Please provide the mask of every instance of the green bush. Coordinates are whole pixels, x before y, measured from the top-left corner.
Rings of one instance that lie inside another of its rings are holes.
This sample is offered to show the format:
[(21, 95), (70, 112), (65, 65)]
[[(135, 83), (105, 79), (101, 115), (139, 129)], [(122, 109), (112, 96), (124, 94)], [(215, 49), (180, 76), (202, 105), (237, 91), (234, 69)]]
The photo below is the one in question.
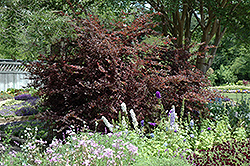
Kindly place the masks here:
[(217, 85), (221, 85), (226, 84), (235, 83), (237, 80), (238, 79), (236, 75), (235, 76), (231, 68), (230, 67), (221, 65), (220, 67), (221, 68), (215, 71), (217, 78), (215, 81)]
[(141, 158), (137, 159), (133, 165), (134, 166), (191, 166), (191, 164), (190, 164), (185, 160), (187, 159), (181, 159), (180, 157), (170, 158), (154, 157), (151, 157), (147, 158)]
[(236, 85), (243, 85), (243, 80), (238, 80), (236, 83)]

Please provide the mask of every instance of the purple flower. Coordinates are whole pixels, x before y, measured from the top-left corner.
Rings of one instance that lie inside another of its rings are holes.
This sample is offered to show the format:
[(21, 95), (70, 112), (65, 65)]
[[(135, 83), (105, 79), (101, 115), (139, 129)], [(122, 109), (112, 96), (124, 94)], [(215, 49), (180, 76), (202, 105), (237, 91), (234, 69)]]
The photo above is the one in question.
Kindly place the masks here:
[(190, 134), (190, 137), (193, 138), (194, 138), (194, 134)]
[(194, 125), (194, 121), (192, 120), (191, 119), (190, 124), (190, 125), (192, 129)]
[(38, 113), (39, 112), (35, 109), (31, 107), (23, 107), (21, 108), (16, 111), (15, 112), (16, 115), (19, 116), (33, 115)]
[(185, 142), (186, 141), (186, 137), (183, 141)]
[(161, 95), (159, 91), (156, 91), (156, 96), (159, 100), (161, 97)]
[(142, 121), (140, 122), (142, 127), (144, 126), (144, 120), (140, 120)]
[(156, 123), (149, 122), (148, 121), (149, 125), (156, 126)]
[(170, 121), (170, 126), (173, 126), (175, 121), (175, 108), (174, 107), (170, 110), (171, 114)]
[(138, 147), (137, 147), (130, 143), (131, 144), (126, 145), (127, 149), (133, 154), (138, 154)]
[(210, 126), (209, 128), (208, 126), (207, 130), (211, 130)]
[(154, 134), (152, 133), (150, 133), (150, 135), (153, 139), (154, 138)]
[(27, 100), (32, 99), (36, 99), (39, 97), (34, 97), (30, 95), (32, 94), (20, 94), (22, 95), (15, 96), (14, 99), (17, 100)]
[(113, 156), (114, 152), (112, 149), (108, 148), (106, 149), (104, 149), (103, 156), (110, 158)]
[(174, 132), (176, 133), (177, 131), (175, 128)]

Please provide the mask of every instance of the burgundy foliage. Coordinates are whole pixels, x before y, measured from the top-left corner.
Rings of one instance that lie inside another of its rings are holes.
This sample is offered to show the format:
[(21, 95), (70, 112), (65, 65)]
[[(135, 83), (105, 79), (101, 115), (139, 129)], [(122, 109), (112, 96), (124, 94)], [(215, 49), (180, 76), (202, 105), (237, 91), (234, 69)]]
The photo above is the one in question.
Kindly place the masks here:
[(246, 141), (242, 141), (232, 140), (234, 141), (229, 141), (219, 145), (215, 146), (212, 148), (208, 150), (199, 150), (199, 154), (194, 154), (191, 158), (187, 159), (191, 161), (196, 165), (199, 166), (212, 165), (216, 166), (217, 165), (245, 165), (250, 164), (250, 140)]
[[(85, 121), (90, 128), (94, 130), (95, 124), (103, 115), (111, 121), (112, 118), (117, 121), (121, 103), (125, 102), (128, 109), (134, 109), (139, 121), (145, 119), (148, 121), (155, 121), (160, 118), (159, 102), (155, 94), (157, 90), (161, 93), (161, 99), (165, 109), (170, 109), (172, 105), (176, 105), (176, 112), (179, 113), (183, 98), (186, 98), (186, 111), (191, 111), (198, 110), (202, 113), (203, 107), (208, 98), (212, 98), (211, 93), (202, 89), (209, 84), (207, 80), (188, 60), (192, 55), (188, 51), (189, 47), (176, 48), (166, 43), (160, 47), (138, 42), (143, 36), (156, 33), (152, 30), (156, 25), (150, 19), (152, 15), (144, 15), (138, 18), (128, 25), (122, 22), (112, 24), (112, 29), (106, 29), (96, 17), (90, 16), (85, 19), (80, 17), (75, 13), (75, 17), (71, 18), (77, 37), (74, 39), (70, 38), (62, 40), (64, 46), (60, 54), (54, 54), (50, 56), (40, 55), (38, 62), (32, 62), (27, 65), (31, 73), (33, 82), (32, 86), (40, 89), (40, 95), (45, 96), (44, 105), (51, 108), (44, 113), (44, 116), (54, 121), (59, 129), (63, 129), (73, 125), (80, 128)], [(98, 130), (104, 130), (102, 123), (99, 123)]]

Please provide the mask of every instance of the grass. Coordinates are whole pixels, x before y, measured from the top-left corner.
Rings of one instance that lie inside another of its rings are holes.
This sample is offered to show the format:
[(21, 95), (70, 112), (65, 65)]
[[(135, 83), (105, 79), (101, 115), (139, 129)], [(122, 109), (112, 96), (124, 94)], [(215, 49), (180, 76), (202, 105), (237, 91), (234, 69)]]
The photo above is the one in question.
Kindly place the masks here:
[[(136, 119), (133, 119), (133, 123), (127, 122), (115, 122), (113, 125), (113, 133), (103, 133), (85, 130), (76, 134), (73, 125), (71, 130), (67, 130), (68, 137), (63, 140), (54, 139), (49, 145), (40, 138), (46, 138), (46, 130), (38, 126), (42, 123), (35, 124), (31, 122), (24, 124), (20, 129), (20, 124), (7, 127), (7, 130), (3, 127), (0, 129), (5, 131), (7, 135), (14, 131), (21, 137), (27, 141), (20, 145), (22, 152), (7, 151), (0, 156), (0, 165), (92, 165), (130, 165), (135, 166), (146, 165), (178, 165), (189, 166), (195, 162), (201, 165), (203, 164), (191, 156), (195, 154), (202, 158), (205, 158), (210, 162), (213, 160), (208, 156), (202, 157), (203, 153), (198, 151), (210, 151), (212, 157), (215, 153), (210, 149), (216, 146), (222, 146), (224, 141), (235, 140), (246, 142), (248, 135), (248, 128), (244, 125), (249, 123), (245, 116), (249, 110), (241, 105), (235, 106), (224, 107), (224, 105), (218, 102), (213, 102), (210, 107), (217, 121), (212, 121), (208, 119), (204, 119), (198, 124), (195, 120), (185, 119), (180, 123), (181, 119), (178, 119), (173, 108), (171, 115), (161, 119), (154, 128), (153, 133), (146, 133), (145, 129), (151, 127), (152, 123), (143, 122), (139, 122), (140, 126), (134, 126)], [(247, 157), (250, 152), (250, 145), (243, 145), (247, 147), (239, 156), (236, 152), (230, 160), (241, 161), (237, 158)], [(0, 144), (0, 147), (8, 149), (8, 138), (2, 139), (6, 144)], [(215, 161), (225, 160), (218, 155)], [(236, 151), (241, 151), (243, 148), (236, 146)], [(241, 116), (234, 116), (235, 111), (239, 112)], [(230, 116), (226, 116), (225, 111), (231, 112)], [(227, 153), (222, 150), (227, 148), (221, 148), (221, 154)], [(134, 130), (125, 126), (131, 126), (135, 128)], [(17, 128), (20, 131), (15, 131)], [(207, 162), (203, 160), (204, 164)]]
[(237, 101), (241, 99), (242, 97), (246, 97), (244, 98), (249, 99), (250, 98), (250, 94), (246, 93), (248, 94), (240, 93), (222, 93), (223, 96), (231, 99), (235, 101)]
[(227, 85), (223, 86), (219, 86), (209, 87), (212, 89), (229, 90), (229, 89), (232, 90), (241, 90), (239, 89), (246, 90), (250, 90), (250, 85), (244, 86), (246, 85)]

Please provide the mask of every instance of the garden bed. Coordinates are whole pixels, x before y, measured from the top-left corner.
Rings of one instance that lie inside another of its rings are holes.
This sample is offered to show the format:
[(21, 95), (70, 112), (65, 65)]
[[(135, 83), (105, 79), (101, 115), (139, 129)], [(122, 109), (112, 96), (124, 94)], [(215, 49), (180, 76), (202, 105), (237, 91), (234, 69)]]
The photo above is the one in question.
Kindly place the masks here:
[(34, 120), (39, 119), (40, 116), (41, 118), (41, 114), (35, 114), (37, 115), (22, 116), (5, 117), (0, 117), (0, 125), (6, 125), (4, 124), (9, 123), (21, 121), (32, 120), (30, 119)]
[[(238, 102), (225, 110), (223, 99), (219, 99), (210, 105), (210, 109), (216, 119), (216, 123), (207, 119), (202, 120), (201, 130), (195, 120), (189, 121), (186, 118), (186, 127), (181, 124), (175, 114), (173, 108), (167, 119), (162, 118), (162, 122), (147, 122), (143, 120), (136, 125), (137, 130), (123, 126), (121, 122), (111, 124), (114, 128), (113, 132), (104, 134), (87, 130), (76, 134), (72, 130), (64, 145), (60, 140), (54, 140), (51, 144), (41, 145), (46, 148), (39, 152), (35, 149), (41, 148), (40, 143), (45, 138), (47, 138), (46, 134), (42, 136), (44, 129), (43, 122), (35, 122), (41, 115), (39, 114), (27, 116), (20, 116), (4, 117), (0, 118), (0, 135), (3, 139), (0, 144), (6, 144), (3, 140), (7, 141), (11, 151), (6, 153), (6, 149), (0, 148), (0, 153), (4, 154), (0, 161), (7, 165), (14, 165), (23, 162), (34, 165), (48, 165), (48, 163), (57, 165), (59, 161), (66, 165), (64, 158), (70, 159), (70, 156), (74, 156), (71, 162), (80, 165), (88, 161), (90, 163), (100, 163), (100, 165), (108, 165), (111, 160), (104, 155), (109, 155), (115, 158), (115, 163), (129, 163), (129, 165), (139, 165), (148, 161), (157, 165), (157, 163), (166, 162), (171, 164), (184, 166), (192, 165), (181, 159), (197, 153), (202, 150), (197, 157), (204, 158), (203, 152), (209, 154), (213, 154), (212, 148), (217, 146), (222, 148), (220, 153), (224, 154), (231, 150), (229, 146), (225, 147), (222, 142), (237, 140), (249, 140), (245, 126), (239, 124), (238, 120), (239, 116), (235, 118), (235, 112), (239, 111), (238, 115), (245, 114), (245, 109), (248, 109), (247, 105), (242, 105), (238, 106)], [(122, 156), (119, 148), (125, 148), (127, 156), (132, 156), (129, 160)], [(31, 135), (35, 133), (36, 137), (28, 137), (22, 138), (23, 135)], [(242, 117), (242, 120), (249, 124), (250, 119)], [(247, 149), (245, 147), (244, 157), (249, 157)], [(131, 127), (136, 124), (127, 121), (126, 123)], [(225, 117), (225, 111), (228, 111), (230, 118)], [(8, 102), (12, 100), (2, 102), (2, 107)], [(123, 104), (122, 111), (127, 108)], [(238, 154), (230, 154), (237, 158)], [(135, 117), (132, 117), (133, 122), (136, 121)], [(219, 155), (216, 160), (222, 159)], [(30, 129), (25, 130), (28, 125)], [(245, 145), (249, 148), (249, 143)], [(120, 159), (114, 157), (116, 156), (120, 157)], [(174, 122), (174, 126), (170, 125)], [(227, 126), (232, 126), (233, 129)], [(207, 161), (211, 160), (208, 157)], [(36, 126), (43, 126), (40, 128)], [(21, 131), (14, 131), (18, 129)], [(11, 152), (13, 149), (15, 153)], [(226, 103), (230, 104), (231, 101)], [(175, 164), (174, 161), (178, 162)]]

